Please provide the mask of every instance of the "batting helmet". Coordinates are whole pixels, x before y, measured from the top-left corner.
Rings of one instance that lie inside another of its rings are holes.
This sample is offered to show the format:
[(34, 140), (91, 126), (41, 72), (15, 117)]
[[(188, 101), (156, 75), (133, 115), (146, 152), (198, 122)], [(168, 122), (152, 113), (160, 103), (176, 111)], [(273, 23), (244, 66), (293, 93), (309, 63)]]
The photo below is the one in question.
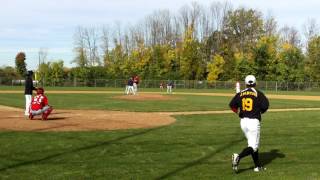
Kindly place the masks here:
[(41, 88), (37, 88), (37, 94), (44, 94), (44, 89), (40, 87)]
[(251, 75), (247, 75), (249, 76), (246, 76), (245, 80), (245, 84), (251, 86), (255, 85), (256, 84), (256, 80), (255, 76)]

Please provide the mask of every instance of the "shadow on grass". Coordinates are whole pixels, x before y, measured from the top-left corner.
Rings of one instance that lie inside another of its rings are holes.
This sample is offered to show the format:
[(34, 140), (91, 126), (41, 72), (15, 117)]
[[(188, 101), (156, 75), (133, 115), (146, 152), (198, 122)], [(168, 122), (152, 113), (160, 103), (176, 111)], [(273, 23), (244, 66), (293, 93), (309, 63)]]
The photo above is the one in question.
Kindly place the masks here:
[(263, 152), (259, 154), (260, 161), (263, 166), (267, 166), (266, 165), (271, 163), (274, 159), (279, 158), (284, 158), (285, 156), (285, 154), (281, 153), (280, 153), (278, 149), (274, 149), (269, 152)]
[(112, 140), (101, 142), (100, 142), (90, 145), (77, 148), (69, 150), (63, 152), (50, 155), (43, 158), (32, 160), (22, 162), (17, 164), (11, 165), (5, 166), (7, 167), (0, 168), (0, 172), (2, 172), (11, 169), (18, 168), (24, 166), (30, 165), (31, 164), (35, 164), (47, 161), (64, 155), (71, 154), (81, 151), (92, 149), (103, 146), (107, 146), (124, 140), (138, 136), (140, 136), (160, 129), (165, 127), (167, 126), (164, 126), (160, 127), (149, 129), (139, 132), (124, 136)]
[(192, 167), (200, 164), (206, 161), (218, 153), (219, 153), (243, 141), (246, 138), (241, 138), (243, 139), (240, 139), (232, 141), (225, 145), (212, 152), (207, 155), (203, 157), (190, 162), (183, 166), (179, 168), (178, 168), (156, 178), (157, 180), (164, 179), (168, 178), (175, 175), (180, 172)]
[[(269, 164), (274, 160), (277, 158), (284, 158), (286, 154), (280, 153), (278, 149), (274, 149), (269, 152), (263, 152), (259, 153), (259, 158), (262, 166), (265, 166)], [(255, 166), (250, 166), (252, 167), (241, 169), (239, 169), (238, 173), (240, 173), (248, 170), (252, 170), (254, 167)], [(251, 159), (251, 156), (247, 156), (250, 157)]]

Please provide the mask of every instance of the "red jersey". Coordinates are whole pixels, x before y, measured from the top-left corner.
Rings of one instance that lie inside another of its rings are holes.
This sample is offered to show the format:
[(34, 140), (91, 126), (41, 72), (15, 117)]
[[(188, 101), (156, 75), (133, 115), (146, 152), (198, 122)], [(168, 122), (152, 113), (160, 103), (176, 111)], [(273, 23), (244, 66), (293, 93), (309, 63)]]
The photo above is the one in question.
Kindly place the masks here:
[(137, 76), (136, 75), (133, 79), (134, 83), (139, 84), (140, 78)]
[(32, 98), (31, 107), (32, 110), (37, 110), (41, 109), (45, 106), (48, 105), (48, 99), (45, 95), (39, 94)]

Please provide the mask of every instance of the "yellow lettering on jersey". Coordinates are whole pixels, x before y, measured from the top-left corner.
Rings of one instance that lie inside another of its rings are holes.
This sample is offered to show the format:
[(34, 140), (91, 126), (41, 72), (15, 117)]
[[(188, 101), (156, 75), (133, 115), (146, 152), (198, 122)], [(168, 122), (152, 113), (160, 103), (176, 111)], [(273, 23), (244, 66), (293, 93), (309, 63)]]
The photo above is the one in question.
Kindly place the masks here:
[(257, 97), (257, 93), (249, 91), (245, 91), (241, 93), (240, 96), (241, 97), (247, 95), (251, 95)]

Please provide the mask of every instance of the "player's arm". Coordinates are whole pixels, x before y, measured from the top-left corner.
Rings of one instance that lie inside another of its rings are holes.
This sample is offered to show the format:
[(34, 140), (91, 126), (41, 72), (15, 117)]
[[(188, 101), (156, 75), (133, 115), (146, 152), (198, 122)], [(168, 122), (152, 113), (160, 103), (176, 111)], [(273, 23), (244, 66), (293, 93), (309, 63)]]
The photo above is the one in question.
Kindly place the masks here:
[(46, 96), (42, 96), (44, 97), (43, 100), (43, 104), (44, 106), (48, 105), (48, 98)]
[(233, 98), (229, 104), (229, 106), (233, 112), (238, 113), (239, 104), (240, 100), (239, 102), (239, 96), (240, 98), (239, 94), (236, 94)]
[(268, 110), (269, 106), (269, 101), (266, 96), (262, 93), (261, 92), (259, 97), (261, 98), (261, 113), (264, 113)]

